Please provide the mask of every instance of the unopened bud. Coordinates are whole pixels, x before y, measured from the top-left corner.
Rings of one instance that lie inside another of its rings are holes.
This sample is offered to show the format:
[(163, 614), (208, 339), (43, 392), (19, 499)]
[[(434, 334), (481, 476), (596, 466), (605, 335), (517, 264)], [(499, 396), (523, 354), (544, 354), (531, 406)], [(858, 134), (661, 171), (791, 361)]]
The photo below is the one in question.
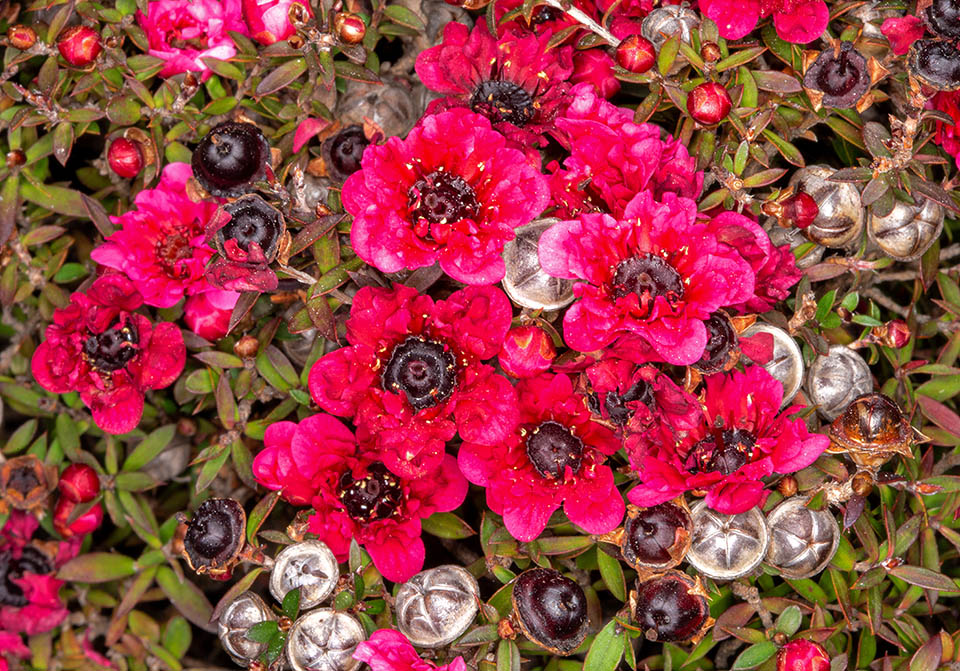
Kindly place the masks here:
[(85, 67), (93, 63), (102, 51), (101, 37), (97, 31), (87, 26), (78, 25), (67, 28), (60, 33), (57, 42), (58, 51), (68, 63), (76, 67)]
[(234, 346), (234, 351), (236, 355), (242, 359), (251, 359), (256, 356), (260, 346), (259, 341), (255, 337), (248, 335), (243, 335)]
[(125, 178), (135, 178), (140, 172), (144, 163), (143, 153), (138, 143), (121, 136), (110, 145), (107, 156), (110, 168), (119, 176)]
[(366, 31), (366, 26), (360, 16), (349, 12), (342, 12), (337, 14), (334, 20), (334, 29), (339, 39), (346, 44), (357, 44), (363, 41)]
[(8, 29), (7, 34), (7, 38), (12, 46), (20, 50), (26, 50), (32, 47), (36, 43), (37, 35), (34, 29), (29, 26), (21, 24), (15, 24)]

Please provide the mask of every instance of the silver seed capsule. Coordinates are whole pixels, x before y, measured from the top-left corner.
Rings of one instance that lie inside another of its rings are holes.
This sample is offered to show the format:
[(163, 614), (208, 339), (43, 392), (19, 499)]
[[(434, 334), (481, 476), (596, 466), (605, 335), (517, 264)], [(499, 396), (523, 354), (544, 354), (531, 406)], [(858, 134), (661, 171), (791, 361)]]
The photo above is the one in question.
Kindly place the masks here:
[[(768, 227), (768, 231), (771, 243), (778, 247), (788, 244), (791, 252), (802, 245), (808, 245), (812, 244), (806, 237), (801, 229), (794, 227), (785, 228), (775, 224)], [(815, 244), (802, 256), (796, 259), (797, 267), (802, 270), (812, 267), (822, 260), (825, 250), (822, 245)]]
[(806, 507), (802, 497), (790, 497), (779, 504), (767, 515), (767, 523), (770, 530), (770, 542), (766, 558), (767, 563), (780, 571), (783, 576), (792, 579), (799, 579), (811, 577), (823, 571), (836, 553), (840, 535), (839, 526), (834, 516), (827, 510), (812, 510)]
[(529, 309), (558, 310), (573, 302), (573, 281), (549, 276), (541, 267), (539, 259), (538, 245), (541, 234), (548, 228), (559, 221), (558, 219), (540, 219), (515, 230), (515, 239), (506, 243), (504, 247), (503, 256), (506, 267), (506, 273), (502, 283), (503, 288), (514, 303)]
[(843, 345), (832, 345), (826, 355), (818, 355), (808, 371), (806, 382), (806, 388), (811, 402), (822, 417), (829, 421), (836, 419), (855, 398), (873, 390), (873, 381), (869, 367), (858, 353)]
[(446, 565), (424, 571), (414, 576), (399, 588), (396, 598), (396, 616), (399, 629), (414, 645), (431, 648), (442, 647), (452, 642), (467, 630), (477, 614), (479, 598), (479, 587), (475, 578), (460, 566)]
[[(769, 333), (773, 338), (773, 355), (770, 361), (762, 365), (773, 377), (780, 381), (784, 388), (783, 406), (790, 403), (802, 384), (804, 375), (804, 365), (801, 351), (796, 342), (786, 331), (768, 324), (757, 322), (742, 332), (739, 339), (743, 340), (759, 333)], [(748, 357), (744, 356), (745, 363), (752, 363)]]
[(675, 36), (684, 43), (691, 44), (692, 31), (699, 29), (700, 21), (698, 14), (689, 8), (676, 5), (671, 5), (652, 10), (644, 19), (641, 26), (641, 34), (654, 45), (657, 50), (671, 37)]
[(296, 620), (289, 631), (286, 646), (287, 660), (294, 671), (351, 671), (360, 665), (360, 661), (353, 658), (353, 654), (358, 644), (365, 640), (365, 632), (358, 620), (349, 614), (328, 609), (316, 609), (304, 615)]
[(285, 547), (276, 557), (270, 578), (270, 592), (279, 603), (287, 593), (294, 588), (300, 587), (300, 609), (309, 609), (321, 603), (330, 596), (339, 579), (339, 566), (335, 557), (327, 545), (319, 540), (308, 540)]
[(885, 254), (899, 261), (912, 261), (918, 259), (932, 246), (942, 231), (944, 223), (944, 208), (933, 200), (914, 195), (918, 202), (912, 205), (898, 200), (890, 213), (882, 217), (870, 214), (867, 226), (868, 236)]
[(266, 651), (266, 643), (259, 643), (246, 638), (246, 634), (251, 626), (260, 622), (277, 620), (276, 616), (262, 599), (255, 593), (247, 591), (237, 596), (224, 610), (218, 621), (218, 634), (223, 648), (238, 665), (245, 667)]
[(853, 242), (863, 231), (865, 215), (859, 192), (854, 184), (828, 181), (836, 170), (826, 165), (811, 165), (797, 171), (788, 183), (797, 190), (807, 193), (816, 201), (819, 212), (813, 223), (804, 231), (808, 239), (826, 247), (841, 248)]
[(693, 536), (691, 547), (686, 556), (686, 561), (703, 575), (718, 580), (731, 580), (750, 573), (760, 564), (767, 552), (769, 537), (766, 521), (760, 509), (756, 507), (736, 515), (726, 515), (710, 509), (703, 499), (692, 506)]

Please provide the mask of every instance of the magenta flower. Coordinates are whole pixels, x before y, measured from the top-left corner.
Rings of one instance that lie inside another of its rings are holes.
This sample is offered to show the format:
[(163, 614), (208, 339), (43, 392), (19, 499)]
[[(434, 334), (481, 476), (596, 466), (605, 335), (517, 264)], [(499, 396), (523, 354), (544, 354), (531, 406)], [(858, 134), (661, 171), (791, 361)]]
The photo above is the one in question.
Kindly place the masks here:
[(10, 632), (0, 631), (0, 671), (8, 671), (8, 658), (19, 659), (26, 659), (30, 657), (30, 649), (24, 644), (20, 635)]
[(698, 426), (677, 442), (652, 445), (647, 453), (633, 453), (629, 455), (642, 484), (630, 491), (628, 497), (632, 503), (642, 507), (652, 506), (692, 490), (706, 492), (706, 504), (721, 513), (735, 514), (763, 504), (768, 493), (761, 478), (775, 474), (793, 473), (812, 464), (829, 445), (829, 438), (821, 434), (809, 434), (802, 418), (788, 418), (801, 407), (793, 406), (780, 411), (783, 394), (782, 385), (760, 366), (750, 366), (743, 372), (737, 371), (705, 377), (704, 411)]
[(503, 516), (506, 528), (513, 537), (523, 542), (530, 542), (541, 534), (553, 512), (562, 505), (569, 520), (590, 533), (597, 534), (609, 532), (621, 522), (625, 509), (623, 498), (615, 487), (612, 469), (603, 462), (620, 448), (620, 444), (613, 431), (594, 420), (582, 396), (574, 393), (572, 382), (567, 375), (547, 373), (538, 377), (522, 379), (517, 386), (520, 416), (511, 433), (500, 441), (473, 442), (465, 438), (459, 452), (458, 463), (463, 474), (473, 483), (485, 487), (487, 503), (491, 510)]
[(396, 582), (404, 582), (422, 569), (426, 552), (421, 537), (421, 519), (457, 508), (465, 498), (468, 487), (452, 456), (442, 455), (436, 469), (418, 478), (407, 478), (391, 472), (374, 451), (358, 444), (353, 434), (340, 421), (319, 413), (297, 423), (281, 422), (270, 425), (265, 436), (265, 448), (254, 460), (253, 471), (259, 483), (270, 489), (280, 491), (282, 496), (296, 505), (310, 504), (314, 511), (309, 518), (309, 530), (330, 547), (340, 562), (347, 559), (351, 539), (356, 539), (369, 553), (376, 567), (386, 579)]
[(292, 5), (297, 4), (301, 6), (306, 17), (312, 17), (313, 13), (308, 2), (299, 0), (242, 0), (242, 6), (243, 16), (249, 29), (252, 38), (263, 45), (269, 45), (281, 40), (285, 40), (296, 33), (296, 29), (290, 21), (289, 15)]
[(120, 228), (91, 252), (91, 258), (98, 263), (123, 273), (135, 282), (147, 305), (165, 308), (174, 306), (186, 295), (206, 294), (211, 303), (219, 309), (232, 309), (238, 297), (237, 293), (214, 288), (204, 277), (205, 266), (215, 252), (205, 241), (205, 227), (218, 207), (211, 201), (194, 202), (186, 195), (185, 187), (192, 174), (191, 165), (184, 163), (170, 163), (164, 169), (157, 188), (141, 190), (135, 198), (136, 209), (110, 219)]
[(615, 75), (615, 63), (612, 56), (602, 49), (595, 48), (575, 52), (573, 61), (574, 69), (569, 81), (575, 85), (587, 84), (600, 98), (609, 99), (621, 90), (621, 84)]
[(464, 440), (496, 442), (508, 435), (516, 419), (514, 388), (490, 366), (481, 362), (498, 355), (511, 320), (511, 307), (505, 293), (492, 287), (470, 287), (454, 293), (446, 300), (436, 302), (406, 286), (397, 285), (392, 289), (366, 287), (357, 291), (346, 326), (349, 346), (330, 352), (315, 363), (309, 374), (309, 387), (314, 400), (326, 411), (354, 420), (361, 443), (371, 443), (389, 469), (403, 476), (416, 476), (435, 469), (444, 456), (445, 443), (458, 431)]
[(939, 145), (950, 155), (954, 157), (956, 163), (960, 168), (960, 133), (957, 126), (960, 121), (960, 91), (938, 91), (931, 102), (933, 108), (950, 116), (954, 123), (948, 123), (937, 120), (934, 141)]
[(696, 161), (677, 138), (661, 139), (662, 130), (654, 124), (634, 124), (632, 111), (615, 106), (602, 98), (588, 85), (579, 84), (571, 90), (572, 101), (566, 111), (556, 121), (555, 137), (570, 153), (561, 166), (555, 163), (550, 166), (553, 204), (557, 209), (554, 216), (571, 218), (582, 212), (607, 212), (619, 217), (628, 203), (639, 191), (650, 190), (659, 201), (667, 192), (695, 200), (700, 195), (704, 174), (696, 169)]
[(925, 26), (919, 17), (911, 15), (900, 17), (893, 17), (885, 19), (881, 27), (881, 32), (888, 40), (894, 54), (899, 55), (906, 54), (914, 42), (922, 38), (925, 33)]
[(199, 336), (209, 341), (215, 341), (225, 336), (228, 331), (230, 318), (232, 313), (232, 309), (219, 309), (210, 302), (206, 293), (188, 297), (184, 307), (184, 320), (189, 329)]
[(80, 539), (56, 542), (54, 552), (50, 543), (35, 542), (31, 539), (39, 526), (37, 519), (21, 511), (14, 510), (0, 531), (0, 633), (0, 660), (7, 650), (19, 654), (20, 632), (29, 636), (48, 631), (60, 625), (69, 613), (58, 593), (64, 582), (53, 577), (59, 567), (77, 555), (80, 545)]
[(829, 11), (824, 0), (700, 0), (700, 8), (706, 16), (718, 24), (720, 35), (729, 40), (735, 40), (744, 37), (754, 29), (760, 19), (772, 15), (775, 29), (780, 38), (790, 43), (805, 44), (821, 37), (826, 29), (829, 19)]
[(489, 119), (495, 128), (522, 147), (541, 146), (547, 144), (543, 135), (565, 102), (569, 85), (567, 81), (573, 71), (572, 46), (549, 48), (550, 35), (519, 34), (505, 31), (499, 40), (490, 35), (485, 22), (479, 21), (472, 30), (460, 23), (452, 22), (445, 25), (443, 43), (419, 53), (416, 63), (416, 72), (425, 86), (449, 97), (431, 103), (428, 114), (455, 106), (466, 106)]
[(83, 402), (90, 408), (95, 423), (104, 431), (114, 434), (126, 433), (135, 428), (142, 417), (145, 390), (165, 388), (177, 379), (185, 364), (186, 352), (182, 334), (174, 324), (165, 322), (152, 325), (147, 318), (134, 312), (143, 305), (143, 299), (132, 282), (121, 274), (110, 274), (98, 278), (85, 294), (77, 292), (72, 295), (68, 307), (55, 310), (52, 323), (46, 329), (46, 340), (35, 350), (31, 364), (34, 378), (42, 387), (54, 393), (78, 391)]
[(585, 353), (601, 349), (621, 334), (632, 333), (642, 337), (663, 361), (677, 365), (690, 365), (701, 358), (707, 343), (707, 330), (703, 322), (717, 309), (746, 302), (754, 295), (754, 273), (736, 249), (718, 240), (705, 224), (696, 223), (696, 202), (667, 193), (661, 203), (648, 192), (641, 192), (627, 204), (620, 222), (607, 214), (582, 214), (579, 219), (558, 223), (543, 233), (539, 245), (540, 262), (545, 271), (553, 276), (583, 280), (573, 286), (575, 295), (580, 298), (564, 315), (564, 339), (570, 347)]
[(393, 629), (381, 629), (371, 634), (367, 641), (359, 643), (352, 657), (369, 665), (371, 671), (467, 671), (467, 667), (462, 657), (458, 657), (448, 664), (438, 666), (434, 663), (421, 659), (415, 648), (403, 634)]
[(545, 179), (520, 150), (507, 147), (507, 140), (492, 128), (489, 119), (461, 107), (423, 118), (404, 140), (391, 136), (382, 146), (370, 145), (363, 154), (361, 170), (349, 176), (341, 191), (344, 206), (354, 217), (351, 238), (354, 250), (364, 260), (386, 273), (422, 267), (437, 263), (450, 277), (467, 284), (492, 284), (503, 278), (505, 269), (501, 254), (505, 243), (514, 237), (513, 229), (528, 223), (540, 214), (550, 198)]
[(230, 36), (229, 31), (250, 35), (242, 17), (240, 0), (155, 0), (148, 3), (146, 14), (137, 11), (137, 22), (146, 33), (149, 44), (149, 54), (167, 62), (159, 76), (166, 78), (186, 71), (201, 72), (204, 82), (212, 73), (201, 59), (208, 58), (227, 60), (236, 55), (236, 48)]

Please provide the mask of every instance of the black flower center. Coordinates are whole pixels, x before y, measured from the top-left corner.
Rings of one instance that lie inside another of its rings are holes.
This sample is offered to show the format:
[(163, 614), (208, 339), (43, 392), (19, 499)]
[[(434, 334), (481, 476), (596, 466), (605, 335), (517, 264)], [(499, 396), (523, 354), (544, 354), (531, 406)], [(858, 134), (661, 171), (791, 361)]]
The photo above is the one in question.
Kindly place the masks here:
[(730, 319), (723, 314), (718, 312), (711, 315), (704, 323), (707, 329), (708, 341), (703, 355), (696, 365), (697, 369), (705, 373), (714, 373), (722, 369), (727, 360), (727, 355), (737, 342), (737, 336)]
[(724, 475), (730, 475), (752, 459), (756, 440), (755, 436), (750, 432), (743, 429), (726, 429), (716, 431), (695, 444), (688, 459), (688, 469), (692, 472), (719, 472)]
[(601, 411), (599, 399), (597, 394), (592, 394), (588, 398), (589, 405), (594, 414), (605, 415), (613, 422), (619, 425), (624, 425), (633, 417), (635, 410), (634, 402), (639, 402), (653, 410), (655, 398), (652, 386), (645, 380), (639, 379), (622, 394), (616, 391), (607, 392), (604, 397), (603, 411)]
[(351, 125), (344, 128), (324, 142), (323, 151), (327, 164), (328, 171), (333, 176), (339, 179), (344, 179), (360, 169), (362, 156), (369, 143), (360, 125)]
[(25, 572), (41, 575), (50, 573), (52, 567), (46, 556), (32, 546), (25, 546), (19, 559), (14, 559), (10, 550), (0, 551), (0, 605), (16, 607), (21, 607), (27, 605), (28, 601), (21, 587), (12, 581), (21, 578)]
[(542, 423), (527, 436), (526, 443), (526, 451), (529, 459), (539, 474), (545, 478), (552, 479), (562, 479), (568, 466), (574, 475), (580, 470), (584, 447), (583, 443), (569, 428), (555, 421), (549, 420)]
[(367, 475), (359, 479), (355, 479), (349, 470), (341, 474), (338, 482), (337, 493), (349, 515), (357, 521), (366, 522), (388, 518), (398, 509), (402, 501), (403, 495), (399, 481), (381, 462), (374, 462), (367, 468)]
[(282, 234), (284, 226), (279, 213), (265, 202), (258, 196), (247, 196), (233, 203), (225, 208), (232, 218), (220, 231), (223, 236), (224, 241), (233, 239), (243, 251), (249, 251), (250, 244), (256, 242), (266, 256), (270, 254)]
[(644, 311), (649, 311), (656, 297), (661, 295), (672, 305), (679, 301), (684, 295), (683, 281), (679, 273), (662, 257), (648, 253), (642, 256), (632, 257), (620, 262), (616, 269), (613, 280), (613, 294), (617, 299), (635, 293)]
[(190, 273), (184, 261), (192, 257), (192, 251), (189, 239), (181, 231), (177, 231), (163, 237), (156, 242), (155, 253), (157, 261), (166, 275), (172, 279), (185, 279)]
[(138, 353), (139, 335), (135, 327), (126, 322), (122, 324), (116, 322), (102, 333), (90, 335), (83, 345), (83, 354), (91, 366), (98, 371), (111, 372), (124, 368)]
[(513, 82), (502, 80), (488, 80), (480, 83), (475, 90), (470, 100), (470, 106), (472, 110), (487, 117), (492, 123), (507, 122), (519, 127), (524, 126), (532, 120), (536, 112), (533, 97), (523, 88)]
[(553, 7), (546, 5), (541, 5), (536, 7), (531, 17), (531, 25), (539, 25), (557, 20), (563, 17), (563, 13), (559, 10)]
[(817, 74), (816, 81), (819, 89), (829, 95), (839, 97), (846, 95), (858, 84), (861, 74), (856, 64), (852, 62), (848, 50), (841, 50), (838, 56), (827, 61)]
[[(415, 224), (423, 220), (430, 224), (444, 224), (456, 222), (465, 219), (475, 219), (480, 211), (480, 206), (473, 188), (461, 177), (441, 170), (433, 172), (417, 180), (408, 190), (408, 205), (411, 217)], [(418, 235), (426, 238), (429, 234), (429, 229), (417, 231)]]
[(454, 355), (445, 344), (410, 336), (405, 341), (395, 347), (384, 370), (382, 381), (384, 390), (405, 394), (410, 405), (416, 410), (420, 410), (437, 405), (450, 397), (456, 385), (456, 360)]

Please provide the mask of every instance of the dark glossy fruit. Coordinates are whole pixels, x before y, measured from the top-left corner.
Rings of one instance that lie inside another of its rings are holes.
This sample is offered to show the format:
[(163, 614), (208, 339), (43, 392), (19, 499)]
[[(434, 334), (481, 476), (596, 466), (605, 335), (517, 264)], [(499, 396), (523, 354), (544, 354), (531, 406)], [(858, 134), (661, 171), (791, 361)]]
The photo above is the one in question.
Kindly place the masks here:
[(804, 76), (804, 84), (806, 88), (822, 92), (823, 96), (821, 104), (828, 108), (843, 109), (853, 107), (869, 88), (870, 82), (866, 59), (848, 42), (844, 42), (838, 51), (828, 49), (822, 52)]
[(704, 353), (700, 360), (692, 366), (703, 374), (710, 374), (722, 371), (731, 359), (731, 353), (736, 349), (738, 342), (738, 336), (728, 316), (722, 312), (714, 312), (704, 323), (707, 329), (708, 339)]
[(955, 42), (943, 40), (929, 39), (922, 39), (917, 41), (911, 46), (908, 56), (908, 68), (910, 73), (926, 84), (938, 90), (950, 91), (960, 88), (960, 50)]
[(346, 127), (324, 141), (321, 150), (328, 173), (334, 180), (343, 181), (361, 168), (361, 160), (364, 152), (370, 143), (360, 125), (355, 124)]
[(236, 197), (248, 191), (251, 183), (261, 179), (265, 176), (270, 157), (269, 146), (265, 137), (258, 127), (252, 124), (239, 122), (224, 122), (213, 128), (200, 142), (194, 151), (191, 163), (194, 175), (204, 189), (216, 197)]
[(72, 463), (61, 474), (58, 486), (63, 497), (75, 503), (85, 503), (94, 499), (100, 493), (100, 483), (98, 473), (90, 466), (83, 463)]
[(621, 551), (628, 564), (636, 569), (646, 568), (661, 569), (671, 568), (679, 564), (690, 545), (691, 539), (692, 523), (689, 513), (677, 504), (670, 502), (666, 502), (653, 507), (629, 512), (624, 527), (624, 532), (621, 542)]
[(847, 452), (857, 464), (869, 466), (879, 466), (895, 454), (912, 457), (911, 447), (914, 433), (909, 421), (903, 414), (899, 406), (893, 400), (881, 393), (868, 393), (856, 398), (830, 426), (831, 452)]
[(264, 199), (257, 195), (247, 195), (225, 206), (224, 210), (231, 216), (231, 220), (218, 231), (219, 243), (225, 245), (228, 240), (233, 240), (242, 251), (249, 252), (251, 243), (257, 243), (269, 263), (276, 255), (280, 240), (285, 230), (285, 223), (279, 211), (268, 204)]
[(714, 125), (726, 118), (730, 111), (732, 106), (730, 95), (722, 85), (716, 82), (704, 82), (690, 91), (687, 100), (687, 108), (690, 116), (703, 125)]
[(643, 73), (648, 71), (653, 67), (657, 56), (656, 51), (652, 43), (641, 35), (635, 34), (627, 37), (621, 41), (616, 50), (615, 57), (619, 66), (634, 73)]
[(708, 623), (708, 603), (702, 595), (696, 593), (697, 589), (696, 583), (686, 575), (674, 569), (637, 585), (633, 617), (650, 640), (681, 642), (697, 638)]
[(926, 24), (932, 32), (941, 37), (952, 39), (960, 39), (960, 0), (933, 0), (932, 4), (924, 10), (923, 17)]
[(213, 575), (220, 573), (229, 573), (231, 563), (239, 553), (243, 545), (246, 521), (245, 511), (236, 499), (214, 498), (201, 503), (188, 525), (183, 541), (184, 553), (192, 568), (199, 573), (209, 573)]
[(567, 427), (555, 421), (545, 421), (532, 430), (526, 437), (526, 451), (529, 459), (539, 474), (547, 479), (563, 479), (568, 467), (574, 475), (578, 473), (581, 466), (584, 447), (583, 442)]
[(338, 483), (337, 493), (349, 515), (360, 522), (367, 522), (388, 518), (396, 512), (403, 500), (403, 492), (398, 479), (380, 462), (373, 462), (367, 469), (367, 474), (356, 480), (351, 470), (341, 473)]
[(553, 569), (535, 568), (526, 571), (519, 576), (514, 585), (512, 596), (513, 609), (523, 632), (532, 642), (559, 655), (567, 655), (579, 647), (586, 637), (588, 621), (586, 596), (580, 585)]

